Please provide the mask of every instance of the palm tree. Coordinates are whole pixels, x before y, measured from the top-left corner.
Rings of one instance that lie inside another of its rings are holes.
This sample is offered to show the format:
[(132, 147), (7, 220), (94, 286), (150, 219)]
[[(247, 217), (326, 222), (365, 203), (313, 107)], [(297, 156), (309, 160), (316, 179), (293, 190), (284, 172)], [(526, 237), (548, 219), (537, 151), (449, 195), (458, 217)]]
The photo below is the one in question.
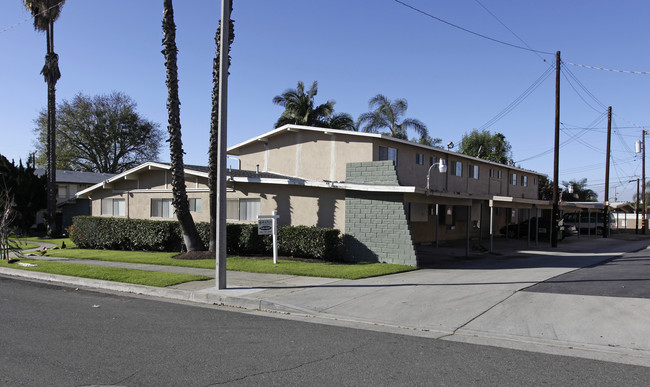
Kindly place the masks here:
[[(574, 201), (583, 202), (596, 202), (598, 195), (592, 190), (587, 188), (587, 177), (579, 180), (577, 179), (570, 180), (569, 182), (563, 181), (562, 182), (563, 187), (564, 186), (568, 188), (563, 189), (561, 195), (562, 201), (570, 202)], [(568, 190), (569, 185), (573, 187), (573, 193), (569, 194)]]
[(59, 17), (61, 8), (66, 0), (24, 0), (24, 5), (32, 14), (34, 18), (34, 26), (36, 31), (46, 31), (46, 53), (45, 64), (41, 71), (48, 86), (47, 158), (47, 236), (55, 236), (59, 233), (55, 218), (56, 206), (56, 152), (55, 125), (56, 121), (55, 117), (56, 113), (55, 87), (57, 82), (61, 75), (58, 65), (58, 56), (54, 51), (54, 23)]
[[(216, 253), (217, 225), (216, 213), (217, 207), (217, 183), (219, 176), (218, 164), (219, 148), (219, 123), (218, 119), (220, 109), (219, 102), (219, 97), (220, 93), (219, 89), (220, 59), (221, 25), (222, 21), (220, 19), (215, 38), (217, 47), (215, 59), (213, 61), (213, 80), (212, 103), (210, 134), (209, 157), (209, 183), (210, 191), (209, 195), (210, 205), (210, 231), (209, 250)], [(230, 19), (229, 28), (229, 42), (227, 52), (229, 52), (234, 38), (234, 20)], [(232, 0), (230, 0), (230, 12), (232, 12)], [(230, 57), (228, 57), (228, 68), (230, 65)]]
[(408, 118), (401, 120), (407, 109), (408, 105), (406, 99), (398, 99), (393, 102), (383, 95), (378, 94), (369, 101), (369, 108), (371, 111), (361, 115), (358, 120), (358, 126), (363, 132), (378, 133), (380, 129), (388, 129), (392, 137), (408, 140), (407, 130), (412, 129), (418, 134), (420, 138), (425, 138), (429, 135), (425, 124), (416, 119)]
[(177, 48), (175, 42), (175, 25), (173, 17), (173, 11), (172, 0), (164, 0), (163, 29), (163, 41), (166, 71), (166, 83), (168, 90), (168, 125), (172, 180), (172, 189), (173, 197), (172, 202), (175, 209), (176, 216), (179, 222), (185, 245), (188, 251), (197, 251), (205, 249), (199, 235), (189, 209), (189, 203), (186, 191), (181, 133), (180, 114), (180, 103), (178, 93), (177, 58)]
[(353, 131), (357, 131), (357, 127), (355, 122), (353, 118), (350, 114), (346, 113), (335, 113), (330, 116), (327, 121), (324, 125), (324, 127), (335, 129), (348, 130)]
[(285, 108), (285, 110), (277, 121), (275, 127), (277, 128), (287, 124), (310, 126), (327, 127), (327, 122), (334, 112), (334, 107), (335, 101), (329, 100), (324, 104), (314, 106), (314, 98), (318, 92), (318, 85), (316, 80), (306, 92), (304, 82), (299, 81), (296, 89), (288, 89), (280, 95), (273, 97), (273, 103)]

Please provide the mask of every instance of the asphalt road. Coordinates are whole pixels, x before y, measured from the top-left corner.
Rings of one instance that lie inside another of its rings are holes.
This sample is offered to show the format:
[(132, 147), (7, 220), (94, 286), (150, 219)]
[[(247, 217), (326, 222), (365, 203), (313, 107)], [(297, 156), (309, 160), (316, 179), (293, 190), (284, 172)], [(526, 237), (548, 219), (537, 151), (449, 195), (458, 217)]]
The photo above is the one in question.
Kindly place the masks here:
[(650, 368), (408, 336), (338, 327), (267, 317), (257, 314), (94, 292), (0, 277), (0, 384), (4, 386), (76, 386), (99, 385), (140, 386), (284, 385), (371, 385), (375, 386), (412, 385), (487, 385), (510, 386), (533, 385), (565, 385), (647, 386), (650, 375)]
[(545, 293), (616, 297), (645, 298), (650, 298), (650, 250), (644, 249), (637, 252), (628, 253), (622, 256), (594, 266), (580, 269), (558, 276), (526, 289), (526, 291)]

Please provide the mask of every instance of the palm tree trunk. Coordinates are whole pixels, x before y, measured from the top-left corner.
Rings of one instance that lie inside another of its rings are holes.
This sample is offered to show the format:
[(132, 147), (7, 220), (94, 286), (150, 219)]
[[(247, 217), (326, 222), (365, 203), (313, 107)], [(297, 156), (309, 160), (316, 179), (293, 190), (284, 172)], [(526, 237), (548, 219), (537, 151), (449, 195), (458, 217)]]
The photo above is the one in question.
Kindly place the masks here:
[(178, 95), (177, 56), (177, 48), (175, 42), (175, 26), (173, 18), (173, 8), (171, 0), (164, 0), (163, 34), (164, 33), (163, 41), (166, 71), (166, 84), (168, 88), (168, 125), (172, 180), (173, 204), (187, 250), (192, 251), (205, 250), (189, 210), (189, 202), (187, 197), (184, 171), (183, 154), (180, 119), (180, 103)]
[(58, 79), (54, 71), (54, 66), (58, 66), (54, 57), (55, 56), (53, 42), (53, 21), (51, 21), (46, 33), (47, 47), (46, 64), (44, 70), (44, 76), (48, 86), (48, 117), (47, 140), (47, 235), (50, 237), (57, 237), (59, 233), (56, 220), (56, 198), (57, 194), (56, 173), (56, 122), (55, 118), (56, 110), (55, 87)]

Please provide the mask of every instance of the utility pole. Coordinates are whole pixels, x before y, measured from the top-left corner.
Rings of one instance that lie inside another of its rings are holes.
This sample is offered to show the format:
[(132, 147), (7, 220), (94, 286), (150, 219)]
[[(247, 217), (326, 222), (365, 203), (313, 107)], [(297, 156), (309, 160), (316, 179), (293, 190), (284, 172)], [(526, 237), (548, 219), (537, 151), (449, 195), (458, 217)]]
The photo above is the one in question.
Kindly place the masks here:
[(230, 10), (231, 0), (221, 0), (221, 7), (220, 63), (219, 86), (219, 97), (218, 128), (219, 132), (218, 141), (218, 153), (217, 162), (218, 168), (217, 181), (216, 250), (216, 287), (219, 289), (226, 289), (226, 246), (227, 242), (226, 237), (226, 176), (227, 148), (226, 144), (227, 138), (227, 81), (229, 68), (228, 67), (230, 32)]
[(555, 110), (555, 131), (554, 154), (554, 167), (553, 190), (553, 197), (551, 241), (551, 247), (557, 247), (559, 226), (559, 198), (558, 191), (559, 169), (559, 144), (560, 122), (560, 79), (561, 67), (560, 51), (557, 51), (556, 56), (556, 88), (555, 97), (556, 101)]
[(641, 174), (642, 174), (641, 178), (643, 181), (642, 192), (643, 190), (643, 195), (641, 198), (641, 205), (642, 203), (641, 212), (641, 234), (645, 234), (645, 209), (647, 204), (645, 202), (645, 137), (647, 133), (644, 128), (641, 132), (642, 142), (642, 147), (643, 149), (641, 155)]
[(608, 109), (607, 141), (606, 150), (606, 159), (605, 180), (604, 203), (603, 212), (604, 210), (603, 238), (607, 238), (609, 234), (609, 174), (610, 162), (611, 140), (611, 122), (612, 108), (611, 105)]
[[(639, 178), (637, 178), (636, 181), (637, 185), (636, 190), (636, 197), (635, 216), (635, 234), (638, 234), (639, 206)], [(628, 182), (632, 182), (635, 180), (631, 180)]]

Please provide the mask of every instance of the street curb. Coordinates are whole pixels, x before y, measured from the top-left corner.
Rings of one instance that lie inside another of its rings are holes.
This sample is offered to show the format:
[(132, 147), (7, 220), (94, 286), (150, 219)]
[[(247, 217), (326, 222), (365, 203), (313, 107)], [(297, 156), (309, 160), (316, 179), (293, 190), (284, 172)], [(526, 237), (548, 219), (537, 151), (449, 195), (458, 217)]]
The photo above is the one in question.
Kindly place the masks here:
[(253, 310), (272, 310), (282, 312), (290, 312), (289, 308), (266, 301), (218, 294), (202, 291), (192, 291), (173, 289), (152, 287), (143, 285), (129, 284), (110, 281), (82, 278), (70, 276), (37, 272), (6, 268), (0, 268), (0, 273), (8, 276), (24, 278), (71, 286), (75, 286), (148, 296), (200, 303), (234, 307)]

